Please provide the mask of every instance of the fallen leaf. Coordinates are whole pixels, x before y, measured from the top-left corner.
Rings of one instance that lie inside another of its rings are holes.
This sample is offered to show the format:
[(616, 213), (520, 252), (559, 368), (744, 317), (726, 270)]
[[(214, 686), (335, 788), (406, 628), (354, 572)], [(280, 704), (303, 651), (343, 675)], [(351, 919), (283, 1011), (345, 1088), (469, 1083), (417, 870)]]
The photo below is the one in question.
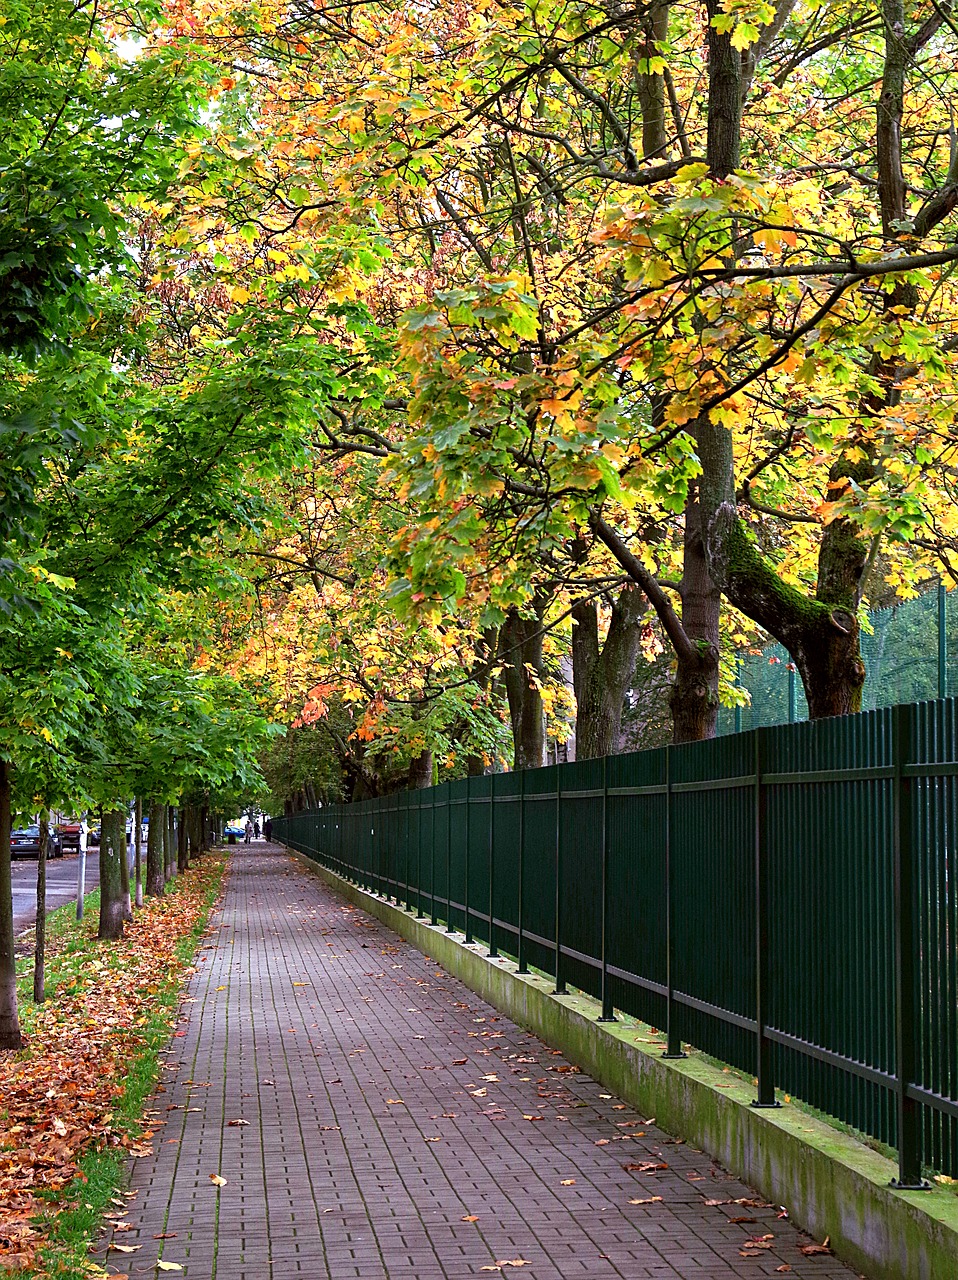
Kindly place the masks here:
[(250, 1122), (242, 1119), (235, 1119), (228, 1121), (228, 1127), (250, 1126)]
[(560, 1185), (567, 1186), (574, 1185), (576, 1181), (574, 1178), (569, 1178), (571, 1179), (562, 1180)]
[(610, 1139), (601, 1139), (595, 1141), (593, 1145), (607, 1145), (610, 1143)]
[(157, 1266), (160, 1270), (169, 1271), (182, 1271), (183, 1269), (181, 1265), (175, 1263), (167, 1262), (161, 1259), (157, 1261)]
[(141, 1245), (128, 1246), (110, 1242), (109, 1249), (112, 1251), (116, 1251), (129, 1254), (137, 1251), (143, 1247)]
[(732, 1224), (750, 1224), (755, 1223), (757, 1219), (750, 1217), (743, 1217), (739, 1216), (737, 1217), (731, 1217), (727, 1220)]
[(479, 1220), (478, 1215), (464, 1215), (461, 1220), (465, 1222), (475, 1222)]
[(209, 1179), (213, 1184), (219, 1187), (227, 1185), (227, 1180), (218, 1174), (210, 1174)]
[(775, 1268), (776, 1272), (782, 1273), (791, 1272), (792, 1270), (790, 1264), (785, 1263)]
[(821, 1244), (814, 1243), (802, 1246), (798, 1250), (805, 1256), (828, 1255), (832, 1252), (828, 1244), (827, 1238), (825, 1243)]
[(649, 1198), (633, 1199), (628, 1200), (630, 1205), (641, 1205), (662, 1202), (663, 1197), (659, 1196), (654, 1196)]
[(387, 1105), (405, 1105), (404, 1100), (400, 1099), (387, 1098), (386, 1101)]
[(537, 1114), (524, 1114), (523, 1118), (529, 1121), (543, 1121), (545, 1117), (541, 1115)]
[(152, 1238), (160, 1240), (165, 1239), (176, 1238), (177, 1234), (176, 1231), (171, 1233), (165, 1233), (155, 1234)]

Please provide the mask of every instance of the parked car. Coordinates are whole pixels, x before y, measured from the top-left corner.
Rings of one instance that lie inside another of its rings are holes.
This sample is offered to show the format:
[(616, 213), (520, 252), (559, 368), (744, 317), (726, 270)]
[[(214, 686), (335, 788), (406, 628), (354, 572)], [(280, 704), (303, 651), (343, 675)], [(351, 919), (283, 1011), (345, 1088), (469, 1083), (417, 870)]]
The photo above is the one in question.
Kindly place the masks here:
[[(37, 824), (13, 830), (11, 834), (11, 857), (23, 857), (38, 858), (40, 847), (40, 830)], [(60, 838), (55, 830), (51, 830), (48, 837), (47, 856), (51, 858), (61, 857), (63, 853), (63, 847)]]

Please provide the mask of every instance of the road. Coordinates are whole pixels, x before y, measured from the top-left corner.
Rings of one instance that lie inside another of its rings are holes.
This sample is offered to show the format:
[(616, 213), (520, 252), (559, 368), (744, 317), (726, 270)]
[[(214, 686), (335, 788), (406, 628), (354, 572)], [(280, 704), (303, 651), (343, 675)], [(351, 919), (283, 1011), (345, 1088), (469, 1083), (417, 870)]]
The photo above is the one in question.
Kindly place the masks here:
[[(14, 932), (18, 933), (32, 925), (36, 916), (37, 863), (35, 859), (15, 859), (12, 863)], [(74, 854), (47, 861), (47, 886), (46, 893), (48, 912), (64, 903), (75, 899), (78, 855)], [(87, 855), (85, 884), (88, 892), (98, 886), (98, 850), (91, 850)]]

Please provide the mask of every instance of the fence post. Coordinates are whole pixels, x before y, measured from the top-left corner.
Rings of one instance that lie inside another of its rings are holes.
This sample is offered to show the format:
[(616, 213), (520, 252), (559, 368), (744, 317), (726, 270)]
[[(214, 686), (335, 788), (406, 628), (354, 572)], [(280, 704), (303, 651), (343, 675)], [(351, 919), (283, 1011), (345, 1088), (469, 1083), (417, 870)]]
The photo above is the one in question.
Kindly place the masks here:
[(672, 821), (672, 790), (671, 745), (664, 748), (665, 754), (665, 796), (666, 808), (664, 832), (666, 884), (666, 930), (667, 1046), (663, 1059), (680, 1059), (687, 1056), (683, 1051), (674, 992), (674, 902), (671, 829)]
[(946, 592), (943, 582), (939, 581), (937, 592), (938, 644), (938, 697), (944, 699), (947, 695), (946, 637), (946, 623), (947, 619), (946, 606)]
[(451, 878), (452, 858), (452, 828), (451, 817), (452, 807), (450, 789), (452, 784), (447, 782), (445, 799), (447, 820), (447, 847), (446, 870), (446, 893), (447, 915), (446, 933), (454, 932), (452, 920)]
[(517, 954), (517, 971), (521, 974), (528, 973), (528, 965), (525, 952), (524, 921), (524, 899), (525, 811), (525, 770), (519, 770), (519, 836), (518, 859), (518, 890), (517, 919), (518, 931)]
[(430, 879), (430, 924), (434, 927), (437, 923), (436, 900), (436, 827), (437, 829), (435, 787), (432, 786), (430, 798), (431, 830)]
[(495, 847), (494, 842), (496, 774), (490, 777), (488, 859), (489, 954), (490, 958), (498, 957), (498, 949), (496, 944), (494, 906), (495, 874)]
[(796, 671), (794, 662), (789, 661), (787, 665), (788, 687), (788, 721), (791, 725), (797, 721), (797, 694)]
[(555, 945), (555, 995), (566, 994), (567, 989), (562, 970), (561, 949), (561, 783), (560, 766), (555, 764), (556, 805), (555, 812), (556, 817), (555, 840), (555, 904), (554, 923)]
[[(772, 1067), (772, 1046), (765, 1033), (765, 1019), (769, 991), (768, 978), (768, 922), (767, 877), (765, 840), (767, 795), (763, 779), (763, 755), (762, 748), (765, 729), (754, 729), (754, 807), (753, 812), (754, 862), (755, 940), (757, 1052), (757, 1086), (758, 1096), (750, 1105), (760, 1108), (776, 1108), (782, 1105), (775, 1100), (774, 1074)], [(790, 680), (794, 680), (794, 671), (790, 671)]]
[(607, 819), (608, 797), (608, 757), (602, 757), (602, 801), (601, 834), (601, 983), (600, 991), (601, 1001), (601, 1013), (598, 1021), (604, 1023), (616, 1021), (611, 998), (608, 987), (608, 903), (609, 895), (608, 854), (608, 826)]
[(914, 779), (905, 772), (905, 766), (916, 763), (915, 705), (896, 705), (892, 710), (894, 781), (894, 880), (896, 1000), (896, 1055), (899, 1176), (890, 1184), (900, 1190), (923, 1190), (931, 1187), (921, 1176), (921, 1116), (919, 1104), (908, 1095), (908, 1086), (914, 1082), (916, 1071), (916, 1027), (915, 970), (916, 952), (914, 930), (916, 834), (913, 823)]
[(417, 802), (417, 919), (422, 920), (426, 918), (423, 908), (423, 849), (422, 826), (422, 790), (418, 788), (416, 792)]
[(472, 796), (471, 798), (472, 780), (471, 776), (467, 776), (466, 783), (466, 818), (464, 864), (464, 944), (469, 945), (473, 942), (471, 922), (469, 891), (470, 863), (471, 821)]

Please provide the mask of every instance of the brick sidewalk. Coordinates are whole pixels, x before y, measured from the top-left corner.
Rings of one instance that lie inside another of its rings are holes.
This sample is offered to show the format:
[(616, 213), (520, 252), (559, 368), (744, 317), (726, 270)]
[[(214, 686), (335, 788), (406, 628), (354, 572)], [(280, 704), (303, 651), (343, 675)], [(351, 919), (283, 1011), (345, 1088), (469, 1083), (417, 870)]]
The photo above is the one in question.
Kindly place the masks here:
[[(108, 1270), (155, 1276), (157, 1256), (180, 1265), (187, 1280), (351, 1280), (451, 1280), (516, 1273), (530, 1280), (678, 1280), (735, 1280), (789, 1274), (796, 1280), (853, 1280), (853, 1274), (830, 1256), (804, 1256), (808, 1238), (705, 1156), (662, 1133), (375, 921), (343, 901), (278, 849), (257, 845), (235, 851), (225, 894), (169, 1056), (168, 1082), (154, 1102), (159, 1120), (152, 1155), (133, 1161), (129, 1220), (134, 1229), (113, 1237), (136, 1253), (109, 1252)], [(218, 1190), (211, 1173), (228, 1181)]]

